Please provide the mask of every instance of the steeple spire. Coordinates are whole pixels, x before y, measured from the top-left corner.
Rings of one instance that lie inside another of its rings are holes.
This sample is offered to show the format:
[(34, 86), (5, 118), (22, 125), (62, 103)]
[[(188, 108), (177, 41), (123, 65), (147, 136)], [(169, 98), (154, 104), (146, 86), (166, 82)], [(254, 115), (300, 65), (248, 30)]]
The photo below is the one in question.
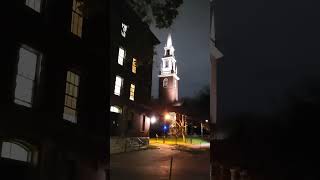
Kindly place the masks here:
[(172, 42), (171, 33), (169, 33), (168, 36), (166, 46), (168, 48), (172, 47)]
[(169, 33), (168, 36), (166, 44), (164, 48), (165, 52), (164, 55), (165, 57), (172, 56), (174, 57), (174, 46), (173, 48), (171, 33)]

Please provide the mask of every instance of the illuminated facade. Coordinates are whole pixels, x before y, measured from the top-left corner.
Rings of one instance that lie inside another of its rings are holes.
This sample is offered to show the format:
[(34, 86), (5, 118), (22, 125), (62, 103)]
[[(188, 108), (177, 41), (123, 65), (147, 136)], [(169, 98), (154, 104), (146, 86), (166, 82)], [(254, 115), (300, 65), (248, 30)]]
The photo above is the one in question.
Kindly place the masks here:
[(152, 115), (152, 110), (149, 106), (151, 98), (152, 75), (153, 59), (153, 46), (159, 43), (159, 41), (150, 30), (148, 25), (141, 21), (141, 20), (131, 8), (123, 1), (112, 1), (111, 15), (110, 20), (110, 31), (112, 35), (110, 40), (111, 44), (110, 49), (110, 80), (111, 78), (110, 87), (110, 130), (111, 140), (118, 138), (140, 138), (145, 139), (149, 136), (150, 119)]
[(164, 56), (162, 60), (159, 77), (159, 100), (160, 100), (162, 104), (171, 104), (178, 101), (178, 82), (180, 79), (178, 76), (178, 69), (175, 58), (174, 53), (175, 50), (172, 43), (172, 39), (171, 34), (169, 34), (167, 40), (166, 46), (164, 48)]

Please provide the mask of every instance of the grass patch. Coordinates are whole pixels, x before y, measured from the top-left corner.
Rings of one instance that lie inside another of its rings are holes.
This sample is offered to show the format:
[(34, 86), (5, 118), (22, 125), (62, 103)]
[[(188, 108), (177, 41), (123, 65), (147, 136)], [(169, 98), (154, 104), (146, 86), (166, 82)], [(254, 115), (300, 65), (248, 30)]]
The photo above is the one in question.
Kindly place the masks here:
[[(173, 145), (198, 145), (202, 144), (209, 143), (200, 137), (187, 137), (185, 142), (184, 140), (183, 142), (183, 138), (180, 137), (176, 139), (177, 138), (171, 137), (167, 137), (165, 138), (165, 142), (164, 144)], [(150, 144), (154, 144), (158, 143), (163, 144), (163, 139), (162, 136), (160, 139), (160, 136), (157, 140), (157, 138), (150, 138)]]

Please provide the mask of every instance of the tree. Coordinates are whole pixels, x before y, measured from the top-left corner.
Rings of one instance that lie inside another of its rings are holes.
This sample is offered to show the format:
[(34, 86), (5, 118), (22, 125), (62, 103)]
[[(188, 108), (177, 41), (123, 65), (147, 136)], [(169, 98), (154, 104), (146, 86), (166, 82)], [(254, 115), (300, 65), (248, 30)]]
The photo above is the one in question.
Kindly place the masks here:
[[(162, 28), (168, 28), (172, 25), (174, 20), (179, 14), (178, 9), (183, 3), (183, 0), (125, 0), (133, 9), (143, 21), (149, 24), (155, 23), (156, 27), (161, 29)], [(92, 16), (98, 13), (105, 12), (106, 5), (104, 0), (77, 0), (80, 4), (80, 8), (85, 15), (86, 16)]]
[(184, 142), (186, 142), (186, 137), (185, 139), (187, 132), (187, 125), (186, 116), (184, 115), (178, 115), (176, 118), (176, 119), (171, 118), (170, 121), (171, 121), (170, 124), (171, 124), (170, 127), (170, 133), (172, 136), (176, 136), (177, 137), (182, 136)]
[(144, 22), (150, 23), (155, 22), (157, 28), (168, 28), (172, 25), (174, 20), (177, 16), (179, 14), (178, 9), (183, 3), (183, 0), (128, 0), (128, 4), (132, 7), (141, 18)]

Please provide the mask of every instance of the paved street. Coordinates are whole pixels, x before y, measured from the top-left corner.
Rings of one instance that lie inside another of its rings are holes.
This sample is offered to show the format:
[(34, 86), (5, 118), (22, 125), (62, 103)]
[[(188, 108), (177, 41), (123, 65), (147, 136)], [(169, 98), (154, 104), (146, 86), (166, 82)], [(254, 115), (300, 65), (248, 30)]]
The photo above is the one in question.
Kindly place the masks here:
[(169, 146), (165, 145), (161, 145), (159, 149), (152, 149), (114, 155), (111, 156), (111, 180), (162, 180), (169, 179), (170, 159), (173, 156), (172, 180), (209, 180), (209, 151), (193, 153), (175, 150)]

